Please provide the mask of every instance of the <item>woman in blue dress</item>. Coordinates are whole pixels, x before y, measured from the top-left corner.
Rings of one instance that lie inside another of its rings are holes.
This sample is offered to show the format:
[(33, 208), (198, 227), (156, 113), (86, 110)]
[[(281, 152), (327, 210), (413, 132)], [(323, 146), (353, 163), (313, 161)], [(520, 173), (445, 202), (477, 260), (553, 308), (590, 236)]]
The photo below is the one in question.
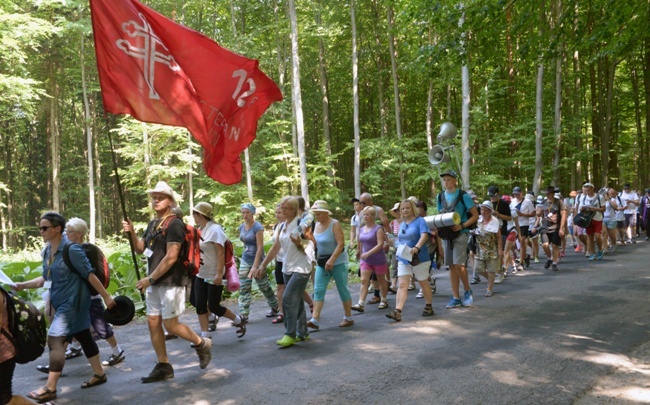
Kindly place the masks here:
[(17, 283), (15, 289), (19, 291), (26, 288), (37, 288), (44, 287), (49, 292), (51, 308), (54, 314), (48, 333), (48, 341), (50, 362), (48, 377), (46, 385), (30, 393), (28, 397), (40, 403), (50, 401), (57, 398), (57, 384), (65, 362), (65, 343), (75, 337), (81, 344), (84, 352), (93, 370), (93, 376), (82, 384), (80, 388), (88, 388), (105, 383), (107, 379), (101, 364), (98, 347), (94, 340), (90, 331), (90, 317), (89, 312), (91, 301), (90, 291), (85, 283), (86, 279), (101, 294), (107, 307), (113, 308), (116, 304), (96, 276), (84, 251), (80, 245), (72, 244), (69, 249), (69, 257), (76, 270), (69, 269), (63, 260), (63, 251), (65, 246), (70, 243), (63, 233), (66, 223), (65, 218), (56, 212), (48, 212), (42, 215), (39, 226), (40, 233), (47, 245), (43, 252), (43, 275), (29, 281)]

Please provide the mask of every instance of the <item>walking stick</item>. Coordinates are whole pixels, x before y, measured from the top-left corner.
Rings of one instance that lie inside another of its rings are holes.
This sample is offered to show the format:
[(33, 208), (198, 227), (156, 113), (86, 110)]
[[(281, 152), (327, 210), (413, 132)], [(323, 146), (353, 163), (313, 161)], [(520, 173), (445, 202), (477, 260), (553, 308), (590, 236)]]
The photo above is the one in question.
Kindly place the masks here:
[[(108, 133), (108, 137), (111, 150), (111, 153), (116, 181), (117, 189), (124, 220), (128, 221), (121, 185), (120, 177), (118, 171), (111, 135), (109, 129)], [(128, 235), (132, 258), (137, 276), (137, 281), (141, 278), (138, 265), (136, 256), (134, 243), (130, 235)], [(143, 303), (145, 300), (144, 293), (141, 290), (140, 293)]]

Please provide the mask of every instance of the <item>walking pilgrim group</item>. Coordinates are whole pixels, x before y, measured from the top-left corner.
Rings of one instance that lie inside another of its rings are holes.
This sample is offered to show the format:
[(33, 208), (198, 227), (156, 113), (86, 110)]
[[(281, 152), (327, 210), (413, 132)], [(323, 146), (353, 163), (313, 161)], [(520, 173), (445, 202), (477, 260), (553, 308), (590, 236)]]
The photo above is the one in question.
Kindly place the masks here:
[[(250, 316), (253, 281), (270, 307), (264, 315), (285, 329), (275, 344), (285, 348), (310, 339), (310, 331), (321, 329), (327, 287), (333, 279), (342, 307), (341, 329), (354, 326), (353, 313), (362, 314), (373, 305), (393, 322), (400, 322), (410, 291), (420, 287), (415, 297), (424, 301), (420, 316), (433, 317), (432, 295), (436, 292), (435, 270), (447, 269), (452, 290), (446, 309), (472, 306), (475, 298), (471, 286), (485, 282), (484, 297), (493, 297), (497, 284), (541, 260), (548, 271), (559, 271), (567, 246), (595, 262), (626, 244), (635, 244), (643, 231), (650, 237), (650, 187), (641, 197), (626, 183), (621, 192), (609, 187), (597, 192), (590, 181), (565, 197), (560, 189), (548, 186), (538, 197), (516, 185), (509, 194), (502, 194), (498, 186), (490, 186), (482, 203), (474, 192), (459, 189), (457, 175), (452, 169), (440, 174), (444, 188), (436, 198), (437, 213), (457, 213), (458, 222), (435, 230), (426, 223), (427, 204), (413, 197), (395, 203), (388, 211), (374, 204), (371, 194), (365, 193), (351, 200), (354, 210), (347, 242), (340, 220), (335, 219), (327, 201), (317, 199), (308, 210), (302, 197), (286, 196), (275, 205), (275, 221), (269, 252), (264, 252), (265, 227), (255, 219), (257, 209), (251, 202), (240, 205), (242, 223), (237, 230), (244, 249), (238, 260), (239, 295), (237, 313), (222, 303), (226, 275), (225, 250), (228, 239), (222, 227), (215, 222), (213, 207), (207, 202), (199, 202), (190, 211), (196, 225), (202, 231), (200, 271), (191, 278), (179, 257), (186, 231), (173, 189), (163, 181), (147, 191), (155, 217), (140, 236), (130, 221), (123, 221), (123, 229), (131, 239), (136, 253), (147, 257), (147, 273), (135, 286), (145, 295), (147, 322), (156, 362), (151, 372), (140, 379), (143, 384), (174, 378), (174, 369), (167, 354), (166, 340), (181, 337), (196, 351), (201, 369), (208, 367), (212, 358), (212, 334), (219, 319), (228, 319), (239, 338), (245, 335)], [(15, 285), (16, 290), (45, 287), (48, 295), (46, 313), (51, 319), (48, 333), (49, 365), (38, 365), (37, 370), (48, 374), (47, 383), (24, 397), (11, 394), (11, 379), (15, 367), (14, 352), (5, 334), (0, 334), (0, 404), (48, 403), (57, 398), (57, 384), (66, 361), (83, 353), (91, 365), (93, 375), (80, 386), (85, 389), (108, 382), (104, 367), (113, 367), (127, 358), (102, 314), (103, 306), (114, 307), (115, 303), (99, 281), (79, 245), (72, 245), (68, 253), (78, 273), (73, 275), (62, 257), (65, 244), (83, 241), (88, 229), (84, 221), (77, 218), (68, 221), (58, 213), (48, 212), (41, 217), (39, 228), (46, 246), (43, 252), (43, 275)], [(358, 301), (354, 304), (348, 283), (350, 256), (358, 260), (360, 283)], [(200, 330), (199, 334), (178, 320), (185, 308), (187, 298), (196, 309)], [(91, 330), (109, 343), (112, 351), (108, 360), (102, 362)], [(585, 229), (572, 222), (580, 213), (590, 213), (591, 221)], [(5, 303), (0, 301), (0, 326), (7, 331)], [(267, 269), (270, 265), (277, 287), (274, 293)], [(99, 292), (91, 297), (86, 280)], [(186, 297), (186, 287), (191, 285), (191, 297)], [(388, 299), (389, 293), (396, 296), (391, 304)], [(311, 281), (314, 294), (307, 292)], [(418, 314), (403, 314), (411, 319)]]

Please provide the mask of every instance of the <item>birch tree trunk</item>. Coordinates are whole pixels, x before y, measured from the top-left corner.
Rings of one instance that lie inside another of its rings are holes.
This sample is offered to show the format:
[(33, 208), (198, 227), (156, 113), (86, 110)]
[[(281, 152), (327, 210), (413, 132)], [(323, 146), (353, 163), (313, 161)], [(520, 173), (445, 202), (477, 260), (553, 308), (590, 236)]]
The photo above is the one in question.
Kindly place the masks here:
[[(389, 47), (391, 59), (391, 65), (393, 81), (394, 96), (396, 127), (397, 137), (400, 142), (402, 138), (401, 119), (401, 110), (399, 92), (399, 79), (398, 81), (395, 40), (393, 33), (393, 13), (392, 4), (389, 4), (387, 8), (388, 31), (389, 39)], [(399, 163), (400, 187), (402, 200), (406, 199), (406, 194), (405, 181), (403, 167), (403, 156), (400, 152)]]
[(356, 33), (355, 0), (351, 0), (350, 8), (351, 16), (352, 42), (352, 67), (353, 89), (353, 120), (354, 142), (354, 192), (357, 199), (361, 194), (360, 171), (360, 140), (359, 117), (359, 105), (358, 82), (358, 61)]
[(60, 180), (59, 176), (60, 168), (60, 137), (58, 125), (58, 107), (57, 103), (58, 99), (58, 95), (57, 82), (54, 76), (54, 64), (52, 61), (50, 64), (51, 95), (50, 102), (50, 150), (52, 173), (51, 185), (52, 193), (52, 209), (57, 212), (61, 212), (60, 199)]
[(544, 22), (545, 19), (544, 0), (540, 7), (540, 27), (539, 62), (537, 74), (536, 95), (536, 121), (535, 144), (535, 168), (533, 182), (533, 190), (536, 195), (539, 194), (541, 182), (543, 163), (542, 147), (543, 123), (542, 119), (543, 107), (542, 103), (543, 95), (543, 83), (544, 65), (542, 55), (542, 46)]
[[(560, 154), (562, 142), (562, 129), (561, 125), (562, 115), (562, 70), (563, 44), (560, 44), (558, 51), (559, 55), (556, 59), (555, 90), (554, 126), (554, 132), (556, 141), (555, 144), (553, 164), (553, 186), (559, 186), (559, 172)], [(561, 0), (557, 0), (556, 25), (556, 29), (560, 29), (561, 13), (562, 4)]]
[[(331, 127), (330, 118), (329, 95), (328, 77), (327, 72), (327, 66), (325, 60), (325, 49), (322, 37), (320, 34), (318, 39), (319, 47), (319, 63), (320, 83), (322, 103), (323, 136), (323, 138), (325, 145), (325, 151), (327, 159), (331, 159), (332, 152), (331, 141)], [(321, 5), (319, 0), (318, 10), (316, 14), (316, 22), (317, 26), (321, 27)], [(333, 166), (329, 164), (326, 172), (327, 176), (333, 179), (334, 175)], [(334, 187), (336, 187), (336, 181), (333, 180)], [(352, 3), (351, 8), (355, 7)], [(355, 28), (353, 25), (353, 33)]]
[(606, 68), (606, 91), (607, 91), (605, 103), (605, 117), (604, 130), (602, 131), (601, 142), (602, 170), (600, 179), (602, 183), (598, 186), (605, 186), (608, 184), (610, 161), (609, 151), (612, 129), (612, 110), (615, 74), (617, 63), (606, 58), (605, 64)]
[(81, 67), (82, 89), (82, 93), (84, 108), (84, 126), (86, 131), (87, 145), (88, 175), (89, 203), (89, 242), (95, 244), (96, 228), (95, 190), (94, 183), (93, 141), (92, 130), (90, 124), (90, 112), (87, 93), (87, 86), (86, 82), (84, 61), (85, 41), (83, 33), (81, 36), (81, 46), (80, 59)]
[[(470, 118), (470, 104), (471, 100), (469, 76), (469, 72), (467, 64), (465, 64), (461, 67), (462, 85), (462, 137), (461, 141), (462, 161), (461, 177), (462, 183), (462, 187), (465, 189), (471, 189), (470, 178), (470, 155), (469, 140)], [(464, 24), (465, 16), (465, 12), (463, 12), (459, 24), (460, 28)], [(462, 53), (465, 54), (464, 44), (464, 40), (461, 38)], [(464, 7), (461, 3), (460, 8)]]
[(298, 51), (298, 34), (296, 10), (294, 0), (289, 0), (289, 10), (291, 25), (291, 42), (292, 64), (292, 94), (295, 117), (296, 140), (298, 149), (300, 172), (300, 176), (301, 194), (308, 206), (309, 204), (309, 194), (307, 172), (307, 167), (305, 145), (305, 138), (302, 106), (300, 80), (299, 58)]

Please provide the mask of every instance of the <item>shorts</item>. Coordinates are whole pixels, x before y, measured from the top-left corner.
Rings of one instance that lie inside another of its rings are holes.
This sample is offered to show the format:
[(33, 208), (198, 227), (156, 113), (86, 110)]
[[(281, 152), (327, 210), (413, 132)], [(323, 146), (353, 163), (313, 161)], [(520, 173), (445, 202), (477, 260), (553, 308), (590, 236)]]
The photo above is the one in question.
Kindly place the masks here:
[(505, 241), (514, 242), (517, 240), (517, 233), (513, 231), (514, 232), (510, 232), (507, 236)]
[(469, 233), (461, 233), (458, 237), (452, 240), (443, 240), (444, 254), (444, 264), (448, 266), (457, 265), (465, 266), (467, 261), (468, 251), (468, 245)]
[(498, 258), (485, 259), (481, 259), (475, 258), (474, 267), (475, 272), (478, 273), (488, 272), (489, 273), (497, 273), (499, 269), (500, 262)]
[(620, 220), (618, 221), (617, 222), (617, 229), (624, 229), (625, 227), (625, 222), (624, 220)]
[(276, 261), (275, 266), (274, 274), (276, 282), (276, 285), (285, 285), (284, 278), (282, 271), (283, 267), (283, 262), (281, 261)]
[(105, 340), (113, 336), (114, 334), (113, 330), (110, 324), (108, 324), (104, 318), (104, 306), (103, 301), (100, 297), (91, 299), (90, 311), (90, 318), (91, 324), (98, 337)]
[(146, 308), (147, 316), (162, 316), (162, 319), (169, 319), (180, 316), (185, 311), (185, 298), (186, 288), (178, 286), (152, 286), (146, 290)]
[(524, 237), (528, 237), (529, 235), (529, 226), (520, 226), (521, 236)]
[(556, 246), (561, 246), (562, 239), (559, 234), (559, 230), (554, 232), (549, 232), (542, 234), (541, 240), (543, 244), (550, 243), (551, 243)]
[(377, 265), (372, 265), (365, 263), (361, 263), (360, 266), (360, 271), (363, 272), (373, 272), (378, 275), (385, 275), (388, 271), (388, 266), (387, 264)]
[(620, 221), (606, 221), (605, 224), (607, 229), (616, 229), (618, 226), (618, 222)]
[(592, 220), (588, 228), (586, 228), (586, 233), (587, 235), (600, 234), (602, 231), (602, 225), (603, 221), (600, 221)]
[(578, 236), (585, 235), (585, 228), (580, 227), (576, 225), (574, 225), (574, 232), (575, 236)]
[(626, 214), (628, 213), (624, 214), (625, 218), (625, 226), (626, 228), (630, 226), (634, 227), (635, 225), (636, 227), (636, 213), (630, 214)]
[(429, 270), (431, 263), (430, 261), (422, 262), (415, 266), (411, 266), (410, 264), (405, 264), (400, 261), (398, 264), (398, 277), (405, 276), (413, 276), (418, 281), (423, 281), (428, 280), (429, 276)]

